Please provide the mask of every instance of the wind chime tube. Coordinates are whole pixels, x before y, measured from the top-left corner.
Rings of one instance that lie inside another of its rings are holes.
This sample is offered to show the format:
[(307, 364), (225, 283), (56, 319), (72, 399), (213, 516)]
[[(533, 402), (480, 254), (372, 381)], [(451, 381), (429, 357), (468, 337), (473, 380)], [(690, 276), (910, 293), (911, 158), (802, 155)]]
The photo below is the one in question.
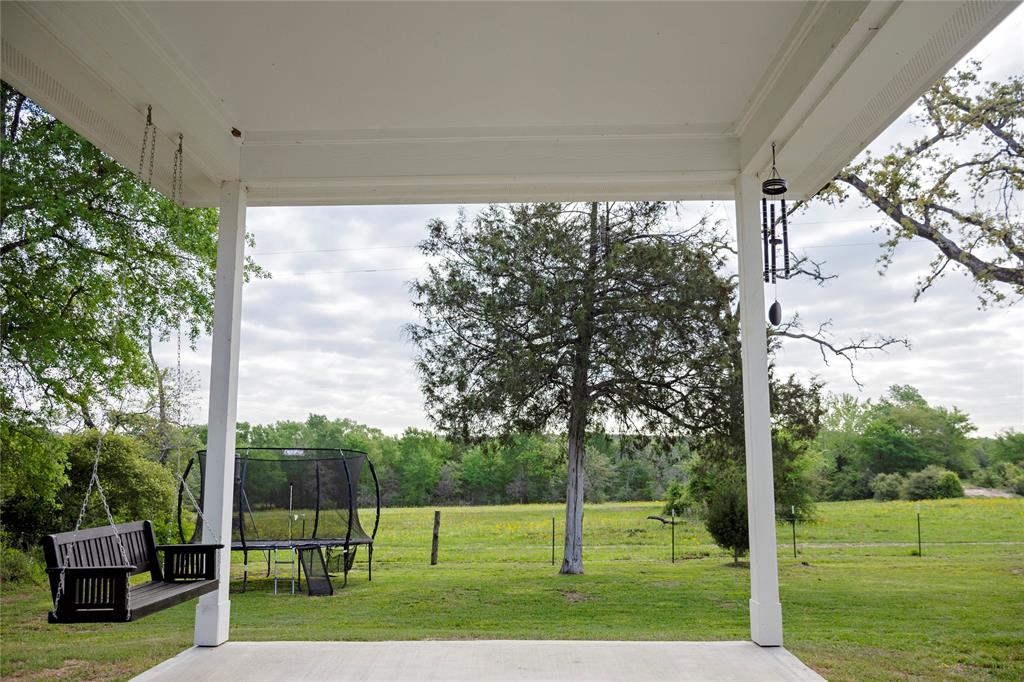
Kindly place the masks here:
[(771, 262), (770, 267), (771, 279), (771, 283), (775, 283), (776, 279), (777, 247), (775, 206), (772, 202), (769, 208), (770, 231), (771, 251)]
[(788, 279), (790, 275), (790, 256), (788, 244), (788, 232), (787, 215), (785, 198), (781, 198), (781, 208), (782, 234), (784, 257), (784, 266), (785, 278)]
[(763, 277), (766, 284), (769, 280), (769, 241), (767, 215), (767, 199), (763, 197), (761, 202), (762, 224), (763, 258), (764, 268)]

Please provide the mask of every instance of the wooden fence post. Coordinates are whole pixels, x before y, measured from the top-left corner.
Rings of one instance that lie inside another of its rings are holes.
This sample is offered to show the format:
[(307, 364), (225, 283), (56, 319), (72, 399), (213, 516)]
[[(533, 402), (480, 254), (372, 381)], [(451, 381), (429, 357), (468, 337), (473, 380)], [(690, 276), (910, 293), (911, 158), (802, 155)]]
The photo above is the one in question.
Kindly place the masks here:
[(436, 510), (434, 513), (433, 536), (432, 540), (431, 565), (436, 565), (438, 561), (438, 551), (439, 533), (441, 514), (440, 510)]

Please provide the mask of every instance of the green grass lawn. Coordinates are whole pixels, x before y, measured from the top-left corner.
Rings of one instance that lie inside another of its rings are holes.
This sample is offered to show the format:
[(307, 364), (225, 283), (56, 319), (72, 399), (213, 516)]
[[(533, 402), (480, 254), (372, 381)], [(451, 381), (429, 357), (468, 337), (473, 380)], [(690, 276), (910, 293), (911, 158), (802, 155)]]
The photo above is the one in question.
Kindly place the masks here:
[[(747, 638), (748, 569), (734, 567), (697, 524), (677, 526), (677, 563), (669, 562), (669, 529), (644, 517), (659, 510), (655, 503), (588, 505), (585, 520), (585, 576), (559, 576), (551, 565), (551, 516), (561, 522), (561, 506), (539, 505), (442, 509), (440, 565), (429, 567), (432, 509), (385, 509), (381, 521), (372, 583), (367, 582), (363, 552), (347, 588), (326, 599), (273, 594), (269, 580), (257, 579), (249, 592), (232, 595), (232, 638), (240, 640), (267, 640), (523, 638), (704, 640)], [(921, 504), (925, 556), (917, 557), (915, 503), (821, 503), (817, 522), (799, 526), (800, 557), (793, 559), (788, 526), (779, 526), (781, 587), (787, 648), (830, 680), (1024, 679), (1024, 500), (938, 500)], [(184, 604), (132, 624), (46, 625), (49, 591), (42, 586), (4, 586), (0, 600), (0, 675), (5, 679), (104, 679), (129, 677), (191, 645), (194, 605)], [(236, 554), (233, 573), (241, 575), (241, 554)]]

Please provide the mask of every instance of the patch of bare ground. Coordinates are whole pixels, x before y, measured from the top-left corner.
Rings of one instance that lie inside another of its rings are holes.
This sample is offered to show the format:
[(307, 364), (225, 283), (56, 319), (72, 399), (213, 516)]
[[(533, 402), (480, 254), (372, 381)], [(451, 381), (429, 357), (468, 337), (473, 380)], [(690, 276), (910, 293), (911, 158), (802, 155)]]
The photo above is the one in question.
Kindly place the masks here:
[(749, 568), (749, 561), (744, 561), (734, 562), (730, 561), (722, 565), (730, 568), (741, 569), (745, 569)]
[(568, 590), (561, 593), (568, 603), (580, 603), (590, 600), (590, 596), (575, 590)]
[(66, 659), (59, 668), (52, 668), (21, 673), (17, 672), (5, 676), (4, 680), (14, 680), (28, 682), (48, 680), (81, 680), (98, 681), (124, 679), (131, 674), (130, 668), (113, 665), (106, 665), (95, 662), (78, 659)]
[(964, 496), (970, 498), (997, 498), (1008, 499), (1017, 498), (1018, 496), (1008, 491), (994, 488), (970, 487), (964, 489)]

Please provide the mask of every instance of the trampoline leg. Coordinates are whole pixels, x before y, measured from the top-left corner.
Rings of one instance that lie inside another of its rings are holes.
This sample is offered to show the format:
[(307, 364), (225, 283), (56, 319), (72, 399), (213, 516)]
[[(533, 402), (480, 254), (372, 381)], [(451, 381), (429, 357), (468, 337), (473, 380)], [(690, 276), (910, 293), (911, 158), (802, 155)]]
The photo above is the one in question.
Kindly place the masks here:
[(243, 593), (247, 591), (248, 562), (248, 554), (247, 550), (243, 550)]
[(368, 547), (368, 581), (372, 581), (372, 566), (373, 546), (371, 543)]

